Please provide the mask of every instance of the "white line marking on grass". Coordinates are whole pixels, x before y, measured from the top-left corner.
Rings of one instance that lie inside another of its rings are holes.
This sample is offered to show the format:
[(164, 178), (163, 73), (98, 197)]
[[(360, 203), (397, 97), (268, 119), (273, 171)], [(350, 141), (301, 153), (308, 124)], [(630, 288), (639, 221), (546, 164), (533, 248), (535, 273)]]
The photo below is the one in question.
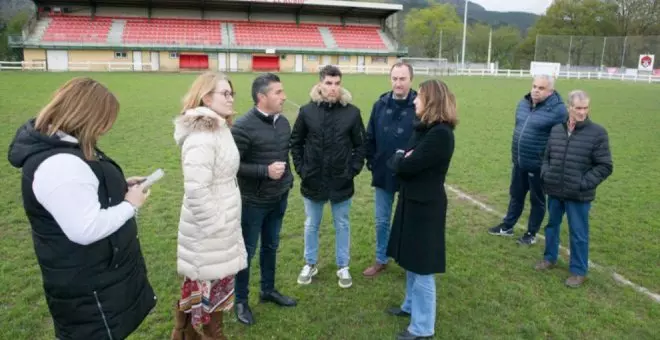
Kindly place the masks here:
[[(627, 279), (623, 276), (613, 271), (608, 270), (602, 266), (590, 261), (589, 262), (589, 266), (598, 270), (605, 270), (609, 271), (613, 279), (617, 282), (624, 285), (630, 286), (635, 290), (646, 295), (657, 303), (660, 303), (660, 294), (655, 293), (644, 287), (634, 283)], [(466, 200), (480, 208), (480, 209), (502, 218), (506, 215), (496, 210), (490, 206), (476, 199), (456, 188), (450, 185), (445, 185), (446, 188), (453, 193), (458, 196), (458, 198)], [(560, 245), (560, 249), (561, 249), (570, 255), (570, 251), (564, 247)], [(522, 228), (526, 228), (518, 223), (516, 226)], [(544, 239), (544, 235), (537, 235), (539, 238)]]
[[(655, 293), (644, 287), (634, 283), (627, 279), (623, 276), (613, 271), (608, 270), (602, 266), (595, 263), (589, 260), (589, 266), (594, 269), (599, 270), (604, 270), (609, 271), (613, 279), (617, 282), (631, 287), (638, 292), (645, 294), (657, 303), (660, 303), (660, 294)], [(460, 198), (466, 200), (480, 208), (482, 210), (502, 218), (506, 215), (496, 210), (492, 207), (478, 200), (456, 188), (450, 185), (445, 184), (445, 187)], [(287, 102), (299, 109), (300, 105), (292, 101), (287, 99)], [(560, 249), (570, 255), (570, 250), (560, 245)], [(536, 235), (541, 239), (545, 239), (543, 235)], [(517, 223), (517, 227), (523, 228), (525, 227)]]

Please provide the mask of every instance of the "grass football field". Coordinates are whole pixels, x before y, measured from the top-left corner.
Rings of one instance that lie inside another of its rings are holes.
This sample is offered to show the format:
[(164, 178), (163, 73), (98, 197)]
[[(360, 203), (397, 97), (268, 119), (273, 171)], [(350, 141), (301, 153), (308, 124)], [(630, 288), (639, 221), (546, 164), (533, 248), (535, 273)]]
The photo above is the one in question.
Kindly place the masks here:
[[(660, 303), (612, 279), (613, 271), (653, 292), (660, 293), (660, 160), (657, 149), (660, 144), (659, 86), (611, 81), (560, 79), (556, 86), (564, 98), (570, 90), (580, 88), (592, 95), (592, 119), (608, 128), (614, 163), (614, 173), (599, 189), (591, 211), (590, 260), (602, 266), (600, 270), (591, 269), (587, 283), (580, 289), (568, 289), (562, 284), (568, 274), (568, 260), (564, 251), (559, 267), (546, 273), (536, 273), (532, 266), (543, 256), (543, 240), (530, 247), (517, 246), (515, 239), (489, 236), (485, 229), (500, 222), (500, 216), (482, 209), (451, 192), (447, 228), (447, 274), (437, 276), (437, 307), (436, 338), (469, 339), (519, 338), (524, 339), (658, 339)], [(120, 164), (128, 176), (147, 175), (160, 166), (167, 174), (154, 188), (138, 219), (140, 238), (152, 283), (159, 298), (157, 307), (130, 339), (167, 339), (173, 326), (172, 307), (179, 295), (180, 280), (176, 272), (176, 239), (183, 185), (177, 145), (173, 141), (173, 119), (180, 111), (180, 101), (196, 74), (68, 73), (57, 74), (4, 72), (0, 76), (0, 141), (5, 153), (17, 127), (37, 113), (58, 86), (74, 76), (89, 75), (107, 85), (119, 97), (122, 112), (111, 132), (100, 140), (100, 147)], [(233, 314), (226, 314), (226, 334), (231, 339), (390, 339), (407, 326), (407, 320), (388, 316), (383, 311), (402, 302), (405, 286), (405, 272), (394, 263), (377, 279), (364, 278), (361, 272), (374, 261), (375, 234), (373, 190), (366, 167), (357, 179), (351, 214), (351, 269), (353, 288), (340, 289), (335, 274), (334, 235), (329, 206), (325, 211), (321, 229), (319, 274), (311, 285), (299, 286), (295, 280), (303, 264), (303, 206), (296, 178), (282, 230), (276, 277), (277, 289), (299, 300), (297, 307), (289, 309), (258, 303), (259, 267), (256, 256), (252, 263), (250, 303), (257, 322), (252, 328), (237, 323)], [(530, 89), (531, 79), (449, 77), (444, 79), (458, 98), (460, 123), (456, 131), (456, 147), (447, 183), (503, 214), (506, 210), (511, 160), (510, 149), (515, 104)], [(6, 158), (0, 162), (0, 312), (0, 339), (53, 339), (52, 322), (46, 306), (28, 224), (22, 207), (19, 171), (10, 166)], [(389, 88), (388, 76), (345, 75), (343, 81), (367, 123), (372, 103)], [(309, 89), (318, 79), (313, 75), (283, 74), (282, 80), (290, 102), (301, 105), (309, 100)], [(250, 85), (254, 74), (231, 74), (237, 94), (236, 110), (242, 113), (251, 107)], [(289, 103), (285, 113), (293, 125), (297, 107)], [(561, 245), (568, 246), (567, 225), (563, 220)], [(526, 225), (528, 204), (519, 224)], [(524, 232), (523, 228), (516, 229), (516, 237)]]

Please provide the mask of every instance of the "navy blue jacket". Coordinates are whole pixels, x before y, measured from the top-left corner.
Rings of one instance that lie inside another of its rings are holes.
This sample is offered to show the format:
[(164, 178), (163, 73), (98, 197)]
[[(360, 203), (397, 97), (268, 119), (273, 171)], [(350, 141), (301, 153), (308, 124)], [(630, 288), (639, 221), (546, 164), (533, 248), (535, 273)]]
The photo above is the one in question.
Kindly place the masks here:
[(527, 94), (519, 103), (516, 110), (515, 123), (511, 151), (512, 149), (512, 160), (514, 165), (524, 170), (533, 172), (540, 171), (545, 150), (552, 127), (565, 121), (568, 119), (568, 113), (565, 105), (560, 95), (556, 91), (545, 100), (533, 107), (531, 95)]
[(382, 94), (373, 106), (366, 133), (366, 153), (367, 167), (372, 173), (372, 186), (380, 188), (392, 193), (397, 192), (399, 188), (399, 183), (394, 173), (386, 164), (388, 159), (394, 154), (397, 149), (404, 149), (412, 135), (413, 127), (413, 121), (417, 120), (413, 102), (417, 95), (416, 91), (411, 89), (404, 105), (399, 105), (392, 97), (392, 91)]

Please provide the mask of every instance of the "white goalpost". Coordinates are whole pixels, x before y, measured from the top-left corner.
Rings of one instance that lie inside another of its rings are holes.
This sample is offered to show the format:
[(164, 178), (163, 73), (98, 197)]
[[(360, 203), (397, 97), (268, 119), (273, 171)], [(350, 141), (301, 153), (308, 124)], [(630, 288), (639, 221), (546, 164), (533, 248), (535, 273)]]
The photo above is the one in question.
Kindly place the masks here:
[(561, 65), (560, 63), (546, 62), (542, 62), (532, 61), (530, 67), (530, 76), (543, 75), (547, 75), (551, 76), (555, 79), (559, 77)]
[(448, 60), (445, 58), (421, 58), (407, 57), (403, 57), (399, 60), (406, 63), (410, 65), (415, 69), (421, 69), (428, 70), (430, 74), (436, 74), (447, 73), (450, 67)]

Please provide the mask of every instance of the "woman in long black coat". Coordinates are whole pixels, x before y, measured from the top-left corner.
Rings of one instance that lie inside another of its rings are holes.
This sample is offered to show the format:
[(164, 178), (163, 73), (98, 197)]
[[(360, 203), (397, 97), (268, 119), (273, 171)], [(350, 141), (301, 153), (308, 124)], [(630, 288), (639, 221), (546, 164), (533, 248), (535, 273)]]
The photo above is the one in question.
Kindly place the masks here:
[(399, 316), (411, 316), (409, 328), (398, 335), (398, 339), (415, 339), (434, 336), (436, 308), (435, 273), (445, 273), (445, 224), (447, 208), (447, 199), (444, 187), (445, 179), (454, 150), (454, 129), (457, 123), (455, 98), (444, 82), (437, 80), (430, 80), (422, 83), (415, 101), (416, 114), (419, 119), (406, 149), (397, 151), (390, 161), (390, 166), (396, 173), (400, 180), (400, 192), (390, 236), (387, 254), (407, 271), (407, 283), (405, 300), (401, 306), (389, 310), (390, 313)]

